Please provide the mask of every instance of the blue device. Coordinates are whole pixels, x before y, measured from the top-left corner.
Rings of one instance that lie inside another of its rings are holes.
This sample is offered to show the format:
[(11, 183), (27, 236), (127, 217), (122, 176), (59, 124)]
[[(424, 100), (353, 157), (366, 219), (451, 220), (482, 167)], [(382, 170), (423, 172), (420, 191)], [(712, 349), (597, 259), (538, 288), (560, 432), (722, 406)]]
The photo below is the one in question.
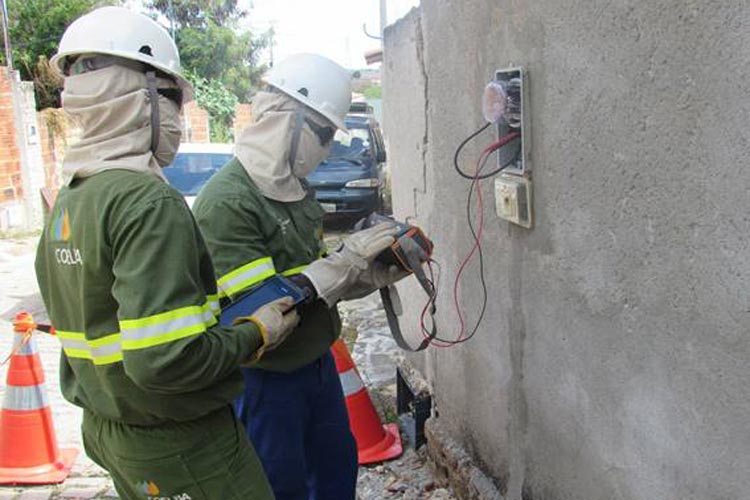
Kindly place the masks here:
[(299, 304), (306, 300), (307, 296), (304, 291), (289, 279), (281, 275), (275, 275), (260, 284), (239, 296), (228, 306), (223, 309), (219, 319), (220, 326), (231, 326), (234, 319), (241, 317), (248, 316), (264, 305), (280, 298), (288, 296), (292, 297), (295, 305)]

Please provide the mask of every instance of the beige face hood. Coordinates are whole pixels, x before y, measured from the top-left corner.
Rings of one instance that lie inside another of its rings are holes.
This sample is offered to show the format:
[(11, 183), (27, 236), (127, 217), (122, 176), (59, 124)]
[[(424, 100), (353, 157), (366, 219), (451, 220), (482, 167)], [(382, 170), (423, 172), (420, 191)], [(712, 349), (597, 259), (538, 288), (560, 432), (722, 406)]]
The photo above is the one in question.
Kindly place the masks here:
[[(295, 112), (300, 108), (301, 104), (283, 94), (261, 91), (255, 95), (252, 105), (253, 122), (242, 131), (236, 141), (235, 148), (235, 155), (253, 181), (259, 188), (265, 197), (282, 202), (292, 202), (304, 199), (307, 193), (300, 180), (311, 172), (328, 154), (331, 145), (321, 145), (315, 133), (307, 126), (302, 126), (294, 168), (290, 167), (289, 160), (293, 133), (295, 126)], [(314, 118), (316, 122), (326, 121), (309, 110), (307, 115)]]
[[(102, 171), (113, 169), (123, 169), (150, 173), (164, 180), (160, 165), (170, 161), (177, 149), (181, 132), (181, 121), (178, 105), (159, 95), (160, 126), (157, 159), (152, 151), (151, 108), (148, 95), (146, 75), (126, 67), (113, 65), (105, 68), (65, 78), (65, 88), (62, 94), (63, 108), (82, 129), (81, 139), (67, 149), (63, 165), (63, 180), (68, 185), (72, 179), (91, 176)], [(176, 86), (172, 81), (158, 78), (157, 83), (159, 88), (170, 88)]]

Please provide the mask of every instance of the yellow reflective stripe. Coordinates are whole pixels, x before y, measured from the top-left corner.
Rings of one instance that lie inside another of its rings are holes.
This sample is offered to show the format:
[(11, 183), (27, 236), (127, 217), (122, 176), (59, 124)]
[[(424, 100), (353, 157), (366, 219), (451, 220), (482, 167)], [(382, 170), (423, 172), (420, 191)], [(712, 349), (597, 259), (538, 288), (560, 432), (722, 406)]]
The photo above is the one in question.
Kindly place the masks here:
[(83, 341), (86, 341), (85, 333), (56, 330), (56, 334), (58, 338), (63, 339)]
[(119, 333), (110, 334), (100, 338), (91, 340), (86, 339), (85, 334), (80, 332), (58, 331), (56, 333), (62, 344), (64, 353), (70, 358), (83, 359), (89, 360), (98, 365), (103, 365), (117, 362), (123, 359), (121, 344), (122, 335)]
[(123, 361), (123, 354), (121, 350), (120, 352), (112, 354), (108, 356), (98, 356), (93, 359), (94, 365), (99, 365), (110, 364)]
[(150, 326), (171, 322), (178, 319), (201, 314), (209, 308), (209, 301), (202, 306), (188, 306), (160, 313), (150, 316), (142, 318), (126, 320), (120, 320), (119, 324), (122, 330), (129, 330), (138, 329)]
[(265, 257), (251, 262), (240, 267), (228, 273), (220, 278), (217, 282), (220, 296), (231, 296), (238, 292), (250, 287), (276, 274), (272, 258)]
[(123, 350), (133, 350), (151, 347), (199, 334), (217, 323), (215, 315), (219, 311), (217, 295), (210, 295), (203, 306), (189, 306), (139, 319), (120, 321), (122, 333), (111, 334), (89, 341), (83, 332), (57, 331), (57, 335), (61, 342), (65, 354), (70, 358), (91, 360), (97, 366), (123, 361)]
[(308, 265), (304, 265), (302, 266), (301, 266), (283, 271), (281, 274), (285, 276), (289, 276), (298, 274), (308, 267)]
[(67, 348), (63, 347), (63, 351), (68, 357), (84, 359), (93, 360), (91, 352), (85, 349), (81, 349)]
[(203, 332), (208, 328), (216, 324), (217, 320), (209, 310), (210, 317), (203, 317), (204, 321), (190, 325), (181, 328), (157, 335), (143, 337), (123, 340), (122, 346), (123, 350), (133, 350), (146, 348), (155, 346), (192, 336)]
[(120, 325), (123, 335), (122, 346), (124, 350), (147, 348), (201, 333), (217, 322), (213, 310), (214, 305), (208, 300), (203, 306), (189, 306), (161, 313), (143, 318), (128, 320), (121, 320)]
[(221, 310), (219, 299), (219, 295), (217, 294), (207, 295), (207, 302), (211, 311), (212, 311), (215, 316), (220, 316)]
[(122, 339), (122, 333), (116, 333), (107, 336), (92, 340), (87, 341), (88, 345), (93, 348), (106, 346), (120, 343)]
[(224, 285), (228, 281), (234, 278), (246, 273), (248, 271), (261, 266), (268, 265), (273, 265), (272, 258), (270, 257), (264, 257), (251, 262), (244, 265), (222, 276), (218, 281), (218, 285)]

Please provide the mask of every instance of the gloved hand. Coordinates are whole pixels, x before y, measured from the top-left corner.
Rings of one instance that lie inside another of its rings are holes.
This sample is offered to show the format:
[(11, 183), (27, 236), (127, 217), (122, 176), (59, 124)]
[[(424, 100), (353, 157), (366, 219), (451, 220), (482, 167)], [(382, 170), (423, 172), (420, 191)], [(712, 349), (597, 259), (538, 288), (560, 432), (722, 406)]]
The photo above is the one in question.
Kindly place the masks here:
[(290, 297), (283, 297), (267, 304), (258, 309), (250, 317), (242, 317), (236, 318), (233, 322), (234, 325), (249, 322), (254, 323), (260, 331), (263, 340), (263, 344), (256, 352), (250, 361), (257, 361), (265, 352), (273, 349), (279, 346), (288, 335), (292, 332), (299, 322), (300, 318), (297, 312), (294, 308), (294, 300)]
[[(361, 298), (368, 295), (381, 288), (385, 288), (404, 278), (414, 271), (407, 271), (396, 265), (387, 265), (377, 261), (373, 261), (370, 265), (360, 276), (356, 283), (348, 289), (342, 298), (346, 300)], [(417, 244), (411, 239), (407, 237), (403, 237), (398, 241), (404, 251), (409, 253), (415, 259), (413, 265), (417, 265), (425, 262), (429, 260), (429, 255)]]
[(333, 307), (367, 270), (377, 256), (395, 241), (394, 236), (399, 232), (395, 223), (385, 222), (355, 233), (346, 238), (342, 247), (324, 258), (316, 260), (307, 267), (302, 273), (309, 278), (319, 297), (324, 300), (329, 307)]
[(412, 274), (395, 265), (387, 265), (375, 260), (360, 276), (358, 280), (343, 294), (342, 300), (351, 300), (364, 297), (378, 290), (378, 289), (387, 287)]

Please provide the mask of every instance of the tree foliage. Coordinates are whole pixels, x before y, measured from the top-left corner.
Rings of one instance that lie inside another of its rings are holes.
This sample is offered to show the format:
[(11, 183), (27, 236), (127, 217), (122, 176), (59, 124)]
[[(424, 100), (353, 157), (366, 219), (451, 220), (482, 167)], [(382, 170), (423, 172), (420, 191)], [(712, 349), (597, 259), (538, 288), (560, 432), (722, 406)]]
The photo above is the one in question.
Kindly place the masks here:
[(206, 28), (210, 21), (219, 26), (229, 26), (247, 15), (247, 11), (240, 9), (238, 5), (238, 0), (151, 0), (147, 5), (151, 9), (160, 13), (169, 19), (174, 20), (178, 27)]
[(231, 142), (233, 137), (232, 124), (236, 106), (239, 101), (237, 97), (225, 87), (218, 79), (207, 79), (192, 72), (187, 72), (186, 75), (193, 85), (195, 90), (195, 99), (200, 106), (208, 112), (210, 119), (211, 142)]
[[(56, 53), (59, 41), (68, 25), (78, 17), (98, 6), (118, 4), (118, 0), (7, 0), (9, 28), (14, 66), (20, 71), (22, 79), (34, 82), (38, 109), (59, 106), (59, 93), (60, 81), (50, 70), (48, 60)], [(3, 65), (6, 63), (3, 51)]]
[(176, 41), (183, 66), (193, 74), (210, 81), (218, 80), (241, 101), (247, 101), (255, 89), (263, 69), (258, 66), (257, 58), (259, 51), (268, 43), (265, 36), (253, 37), (250, 32), (239, 30), (239, 22), (249, 13), (239, 8), (237, 0), (172, 0), (170, 9), (170, 0), (150, 0), (146, 5), (153, 12), (174, 23)]

